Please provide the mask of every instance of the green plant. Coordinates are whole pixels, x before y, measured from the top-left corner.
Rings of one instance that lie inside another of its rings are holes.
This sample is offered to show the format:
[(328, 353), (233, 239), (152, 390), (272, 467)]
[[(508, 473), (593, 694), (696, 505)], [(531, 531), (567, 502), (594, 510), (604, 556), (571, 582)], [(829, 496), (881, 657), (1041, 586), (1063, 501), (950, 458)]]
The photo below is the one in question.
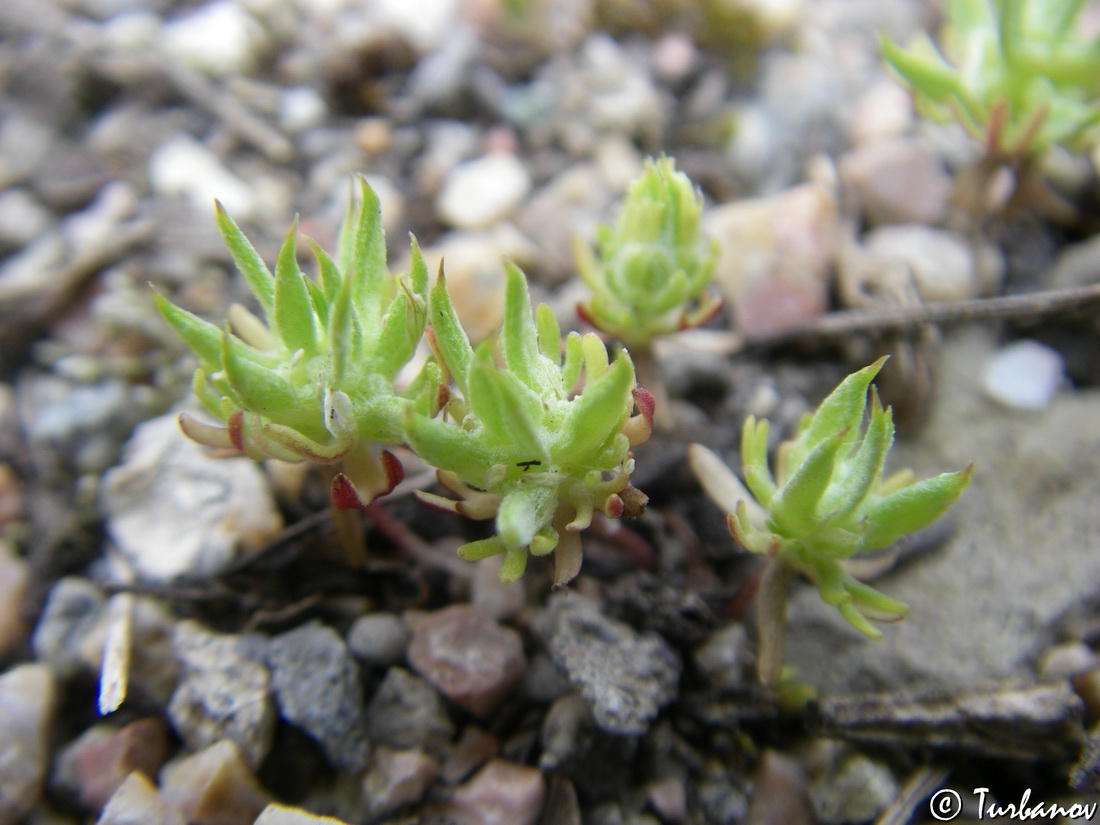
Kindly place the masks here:
[[(514, 265), (507, 268), (504, 321), (499, 337), (500, 364), (495, 360), (493, 341), (472, 347), (458, 320), (442, 276), (431, 290), (429, 307), (434, 348), (461, 394), (450, 399), (442, 418), (411, 409), (405, 414), (408, 445), (438, 470), (439, 481), (459, 499), (454, 500), (423, 492), (420, 499), (440, 509), (478, 519), (495, 518), (495, 536), (463, 545), (459, 552), (464, 559), (478, 559), (504, 553), (500, 580), (512, 582), (524, 572), (528, 555), (555, 553), (554, 586), (560, 586), (576, 576), (582, 560), (578, 532), (588, 526), (597, 510), (610, 518), (638, 513), (646, 498), (628, 483), (634, 463), (629, 447), (646, 439), (651, 432), (652, 398), (636, 386), (633, 363), (625, 350), (610, 363), (604, 344), (593, 334), (569, 333), (563, 348), (559, 326), (548, 306), (541, 305), (532, 313), (525, 277)], [(631, 416), (635, 403), (641, 412)]]
[(802, 422), (794, 439), (779, 446), (773, 475), (767, 456), (768, 422), (750, 417), (744, 423), (741, 451), (746, 492), (725, 465), (696, 449), (691, 460), (706, 491), (729, 511), (728, 522), (732, 536), (746, 550), (768, 557), (758, 597), (761, 641), (760, 678), (772, 685), (778, 678), (782, 662), (782, 633), (788, 585), (795, 574), (802, 573), (816, 585), (822, 598), (837, 609), (857, 630), (875, 640), (882, 634), (868, 619), (899, 620), (907, 611), (906, 605), (855, 579), (842, 564), (856, 552), (884, 549), (902, 537), (934, 522), (955, 502), (970, 481), (971, 468), (918, 482), (910, 469), (883, 478), (883, 468), (895, 435), (890, 408), (883, 408), (870, 384), (886, 359), (881, 359), (848, 377)]
[(1079, 33), (1078, 20), (1088, 0), (946, 0), (946, 21), (939, 38), (940, 49), (925, 35), (920, 36), (905, 50), (886, 37), (881, 45), (887, 62), (914, 91), (921, 113), (940, 120), (954, 118), (986, 144), (989, 154), (997, 158), (1022, 159), (1038, 156), (1055, 143), (1076, 149), (1093, 142), (1100, 115), (1100, 39)]
[(594, 295), (576, 308), (581, 318), (597, 329), (621, 341), (633, 352), (640, 381), (654, 393), (657, 425), (668, 430), (672, 425), (667, 396), (651, 349), (657, 337), (705, 324), (720, 310), (722, 301), (707, 291), (717, 260), (717, 242), (706, 240), (701, 231), (702, 195), (685, 174), (676, 170), (673, 158), (647, 159), (642, 173), (630, 186), (614, 225), (601, 225), (597, 230), (597, 252), (579, 238), (573, 247), (578, 272)]
[(674, 159), (663, 157), (657, 160), (647, 159), (642, 175), (631, 184), (614, 226), (602, 225), (597, 230), (598, 255), (582, 240), (575, 244), (575, 257), (579, 273), (594, 294), (590, 300), (577, 308), (583, 319), (629, 346), (648, 348), (656, 337), (705, 323), (719, 310), (721, 302), (707, 292), (717, 258), (717, 242), (706, 242), (700, 230), (703, 197), (684, 173), (676, 171)]
[(442, 370), (430, 361), (403, 391), (395, 386), (398, 373), (411, 359), (423, 333), (427, 311), (428, 274), (414, 239), (410, 275), (396, 278), (388, 271), (378, 199), (363, 177), (359, 179), (360, 202), (353, 202), (340, 233), (336, 261), (311, 241), (319, 277), (306, 277), (297, 264), (297, 225), (291, 226), (272, 273), (229, 215), (218, 204), (217, 223), (229, 250), (264, 315), (263, 321), (241, 305), (230, 306), (226, 328), (218, 327), (154, 294), (160, 313), (200, 358), (192, 390), (205, 410), (226, 426), (212, 426), (181, 414), (180, 427), (191, 439), (230, 454), (243, 454), (257, 460), (267, 457), (293, 462), (309, 461), (333, 467), (330, 495), (337, 510), (361, 509), (396, 486), (403, 474), (400, 462), (382, 447), (403, 443), (406, 410), (434, 413), (442, 384)]

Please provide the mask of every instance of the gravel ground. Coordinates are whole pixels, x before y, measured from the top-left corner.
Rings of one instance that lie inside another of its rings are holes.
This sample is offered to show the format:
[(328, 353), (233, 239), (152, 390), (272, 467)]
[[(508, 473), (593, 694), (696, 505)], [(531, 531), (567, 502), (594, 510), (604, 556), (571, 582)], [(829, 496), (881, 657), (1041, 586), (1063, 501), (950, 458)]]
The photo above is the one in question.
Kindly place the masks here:
[[(1084, 287), (1097, 283), (1096, 174), (1088, 158), (1058, 153), (1049, 163), (1051, 185), (1076, 209), (1067, 223), (1036, 214), (960, 232), (950, 197), (957, 176), (981, 149), (957, 129), (920, 122), (876, 53), (882, 31), (901, 40), (936, 23), (935, 3), (918, 0), (210, 0), (4, 0), (0, 19), (0, 825), (91, 823), (309, 824), (317, 822), (596, 825), (924, 822), (935, 790), (958, 789), (977, 820), (978, 786), (1000, 801), (1085, 802), (1100, 759), (1088, 728), (1100, 715), (1095, 422), (1100, 414), (1100, 333), (1094, 316), (1020, 312), (953, 332), (780, 336), (837, 309), (881, 310)], [(722, 244), (716, 282), (728, 307), (711, 325), (658, 349), (675, 425), (638, 449), (634, 483), (651, 496), (648, 513), (621, 528), (588, 531), (583, 574), (564, 592), (551, 592), (549, 570), (535, 565), (518, 585), (500, 585), (494, 563), (461, 563), (453, 551), (481, 528), (427, 511), (410, 494), (433, 478), (409, 456), (406, 480), (369, 519), (367, 567), (348, 568), (327, 517), (325, 481), (306, 467), (211, 459), (177, 431), (195, 362), (155, 312), (149, 286), (212, 321), (249, 295), (214, 227), (213, 200), (220, 200), (270, 262), (295, 213), (303, 233), (330, 249), (357, 171), (379, 192), (394, 269), (403, 269), (412, 231), (434, 272), (440, 258), (470, 337), (489, 337), (500, 322), (504, 256), (517, 262), (567, 327), (580, 328), (571, 245), (607, 220), (645, 157), (670, 154), (705, 194), (707, 230)], [(787, 432), (843, 375), (886, 351), (896, 356), (879, 385), (909, 440), (899, 450), (923, 476), (976, 462), (975, 484), (948, 525), (868, 568), (915, 609), (881, 646), (858, 638), (805, 587), (792, 600), (789, 682), (775, 695), (754, 683), (751, 602), (759, 567), (737, 549), (685, 464), (688, 443), (699, 441), (735, 463), (742, 418), (752, 412)]]

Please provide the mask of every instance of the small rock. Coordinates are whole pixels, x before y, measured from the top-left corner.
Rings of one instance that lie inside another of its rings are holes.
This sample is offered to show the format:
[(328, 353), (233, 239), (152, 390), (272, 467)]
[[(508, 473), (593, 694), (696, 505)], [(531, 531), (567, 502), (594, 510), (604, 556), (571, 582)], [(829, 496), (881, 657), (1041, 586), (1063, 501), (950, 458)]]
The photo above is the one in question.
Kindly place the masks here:
[(41, 664), (24, 664), (15, 667), (0, 675), (0, 823), (18, 823), (38, 804), (49, 763), (51, 729), (56, 709), (56, 690), (54, 677), (49, 667)]
[(753, 779), (753, 791), (746, 822), (763, 825), (778, 823), (785, 825), (815, 825), (807, 798), (805, 777), (798, 763), (792, 758), (771, 750), (765, 750), (761, 757), (759, 766)]
[(21, 616), (23, 601), (26, 594), (31, 575), (30, 567), (24, 560), (16, 556), (6, 542), (0, 540), (0, 659), (23, 643), (27, 636), (28, 630)]
[(104, 808), (96, 825), (188, 825), (187, 821), (182, 813), (163, 799), (158, 793), (156, 786), (141, 772), (135, 771), (128, 776), (111, 797)]
[(648, 800), (663, 822), (670, 823), (679, 823), (684, 821), (686, 817), (686, 788), (683, 780), (677, 777), (669, 777), (650, 784), (647, 789)]
[(483, 719), (489, 716), (499, 704), (521, 681), (526, 666), (521, 639), (515, 631), (501, 627), (471, 605), (456, 605), (427, 615), (415, 622), (408, 654), (410, 665), (449, 699), (476, 716)]
[(398, 616), (388, 613), (374, 613), (360, 617), (354, 622), (347, 635), (347, 645), (354, 656), (366, 665), (383, 669), (399, 663), (404, 659), (405, 651), (411, 636), (411, 632), (405, 622)]
[(59, 579), (51, 590), (32, 637), (32, 646), (36, 659), (48, 664), (60, 678), (66, 678), (85, 668), (90, 669), (102, 644), (102, 638), (91, 639), (92, 634), (103, 617), (106, 600), (99, 587), (87, 579), (72, 576)]
[(820, 315), (826, 307), (829, 287), (829, 270), (835, 256), (837, 209), (834, 197), (823, 187), (816, 184), (805, 184), (770, 197), (731, 203), (711, 210), (704, 220), (706, 232), (720, 243), (720, 255), (715, 270), (715, 280), (731, 305), (736, 331), (749, 338), (796, 327)]
[(655, 633), (638, 634), (630, 626), (604, 617), (595, 604), (585, 599), (566, 594), (549, 608), (551, 613), (549, 647), (557, 665), (591, 705), (596, 722), (605, 731), (616, 734), (640, 734), (645, 732), (661, 707), (672, 701), (677, 694), (681, 664), (675, 652)]
[(399, 35), (421, 53), (431, 52), (441, 47), (454, 34), (459, 18), (461, 4), (456, 0), (422, 0), (416, 3), (409, 3), (404, 0), (377, 0), (366, 7), (371, 9), (371, 22), (375, 25), (384, 27)]
[(358, 670), (346, 645), (336, 632), (316, 621), (273, 638), (268, 645), (267, 660), (271, 670), (271, 680), (282, 717), (306, 732), (319, 743), (334, 766), (347, 773), (358, 773), (365, 769), (369, 753), (363, 692)]
[(161, 776), (161, 798), (181, 811), (190, 825), (251, 825), (271, 800), (248, 767), (239, 748), (231, 741), (225, 740), (164, 767)]
[(470, 603), (489, 619), (499, 622), (513, 619), (526, 605), (525, 589), (500, 582), (499, 572), (504, 559), (502, 554), (476, 562), (471, 584)]
[(910, 93), (899, 84), (889, 79), (883, 79), (870, 86), (853, 102), (847, 124), (848, 139), (855, 147), (891, 138), (897, 138), (909, 131), (914, 119), (913, 107)]
[(440, 774), (441, 766), (436, 758), (419, 750), (394, 750), (383, 746), (375, 749), (370, 765), (363, 779), (363, 793), (368, 802), (369, 813), (373, 817), (393, 811), (403, 806), (417, 803), (422, 799), (428, 788)]
[(469, 781), (455, 789), (450, 799), (440, 807), (440, 814), (455, 825), (533, 825), (538, 819), (546, 792), (545, 780), (539, 770), (503, 760), (497, 759), (489, 763)]
[(711, 681), (717, 687), (727, 689), (746, 686), (746, 680), (751, 678), (753, 659), (750, 643), (745, 625), (741, 623), (731, 623), (712, 633), (708, 640), (695, 649), (693, 657), (696, 665)]
[(544, 719), (540, 735), (542, 750), (538, 764), (540, 769), (547, 773), (560, 774), (571, 780), (582, 797), (590, 801), (601, 801), (620, 797), (630, 781), (640, 738), (609, 733), (597, 726), (589, 703), (578, 693), (570, 693), (555, 701), (550, 707)]
[(445, 783), (453, 785), (463, 780), (476, 769), (498, 754), (500, 750), (500, 743), (497, 738), (475, 725), (467, 725), (463, 730), (449, 758), (442, 768), (442, 778)]
[(257, 22), (247, 11), (245, 5), (229, 0), (216, 0), (194, 8), (184, 16), (164, 24), (161, 34), (161, 46), (168, 55), (192, 68), (217, 76), (226, 76), (248, 72), (258, 58), (262, 42), (262, 30)]
[(1021, 340), (1004, 347), (994, 353), (983, 378), (983, 387), (988, 396), (1008, 408), (1021, 410), (1038, 411), (1047, 408), (1063, 383), (1064, 363), (1062, 356), (1053, 349), (1033, 340)]
[(183, 676), (168, 705), (168, 714), (178, 734), (192, 750), (199, 750), (225, 738), (236, 743), (253, 769), (257, 769), (271, 747), (275, 727), (276, 715), (269, 682), (269, 673), (265, 665), (251, 656), (244, 641), (236, 636), (209, 632), (195, 621), (182, 621), (176, 627), (174, 648), (183, 666)]
[(872, 224), (937, 224), (946, 216), (952, 181), (940, 158), (926, 142), (909, 136), (868, 142), (843, 157), (840, 164), (841, 177), (852, 190), (868, 221)]
[[(71, 782), (80, 804), (94, 811), (101, 811), (133, 772), (137, 771), (148, 777), (155, 776), (165, 761), (168, 747), (168, 732), (164, 723), (158, 718), (146, 718), (134, 722), (121, 729), (105, 725), (93, 726), (65, 749), (58, 761), (58, 781)], [(62, 774), (71, 774), (71, 780)]]
[(1100, 236), (1094, 235), (1086, 240), (1066, 245), (1060, 252), (1049, 281), (1049, 289), (1072, 289), (1090, 285), (1100, 282)]
[(259, 204), (253, 188), (226, 168), (219, 157), (202, 144), (188, 135), (180, 133), (159, 147), (149, 158), (149, 180), (154, 193), (161, 196), (186, 198), (196, 213), (208, 218), (215, 199), (221, 202), (236, 221), (243, 221), (255, 215)]
[(19, 188), (0, 189), (0, 250), (22, 248), (45, 234), (52, 228), (54, 221), (52, 213), (37, 200), (28, 190)]
[(446, 755), (455, 731), (454, 725), (448, 716), (438, 693), (423, 679), (402, 668), (391, 667), (376, 690), (367, 709), (368, 731), (372, 742), (399, 750), (422, 748), (434, 755)]
[(985, 285), (979, 277), (977, 262), (970, 245), (960, 236), (939, 228), (914, 224), (884, 226), (874, 229), (865, 236), (863, 242), (864, 250), (884, 269), (898, 266), (903, 267), (916, 286), (921, 298), (927, 302), (968, 300), (983, 294)]
[(252, 825), (348, 825), (335, 817), (314, 815), (300, 808), (291, 807), (272, 803), (267, 806)]
[(440, 219), (449, 225), (468, 230), (484, 229), (511, 216), (530, 190), (532, 183), (524, 164), (514, 153), (493, 152), (478, 158), (461, 163), (449, 171), (444, 180), (436, 204), (436, 210)]
[(874, 821), (897, 797), (900, 789), (897, 781), (888, 767), (861, 754), (856, 753), (831, 764), (828, 770), (813, 780), (808, 789), (810, 802), (818, 821), (822, 825), (842, 825), (846, 823), (864, 823)]
[(100, 502), (106, 515), (108, 533), (142, 579), (165, 582), (185, 573), (201, 576), (212, 576), (239, 553), (258, 547), (281, 529), (282, 522), (261, 469), (247, 458), (212, 460), (202, 448), (181, 435), (174, 415), (157, 417), (137, 427), (125, 450), (123, 463), (104, 475)]
[(279, 101), (278, 120), (281, 126), (291, 133), (297, 133), (323, 124), (328, 114), (327, 106), (324, 100), (316, 90), (307, 86), (284, 89), (281, 93)]

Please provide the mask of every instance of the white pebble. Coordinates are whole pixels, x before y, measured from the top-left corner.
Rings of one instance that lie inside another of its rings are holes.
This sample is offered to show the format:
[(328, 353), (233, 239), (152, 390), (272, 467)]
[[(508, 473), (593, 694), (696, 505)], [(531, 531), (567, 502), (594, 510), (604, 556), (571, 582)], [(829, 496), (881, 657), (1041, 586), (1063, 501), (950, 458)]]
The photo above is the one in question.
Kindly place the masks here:
[(437, 212), (441, 220), (453, 226), (464, 229), (483, 229), (509, 217), (528, 194), (532, 185), (531, 179), (521, 160), (511, 153), (492, 152), (481, 157), (459, 164), (448, 172), (436, 203)]
[(229, 0), (202, 5), (190, 14), (166, 24), (161, 33), (162, 46), (167, 54), (192, 68), (217, 76), (225, 76), (248, 71), (255, 62), (261, 43), (261, 31), (257, 22), (243, 7)]
[(988, 366), (983, 381), (984, 390), (994, 400), (1010, 408), (1024, 410), (1041, 410), (1048, 407), (1063, 381), (1064, 360), (1056, 350), (1032, 340), (1022, 340), (1005, 347), (996, 352)]
[(212, 211), (214, 200), (219, 200), (237, 221), (246, 220), (253, 215), (257, 207), (256, 197), (251, 187), (224, 167), (220, 159), (202, 144), (188, 135), (182, 133), (173, 137), (154, 152), (149, 161), (150, 183), (155, 193), (164, 196), (182, 196), (188, 199), (196, 209), (207, 215)]
[(327, 104), (315, 89), (308, 87), (295, 87), (284, 90), (280, 96), (278, 116), (279, 123), (290, 132), (296, 133), (322, 124), (327, 114)]

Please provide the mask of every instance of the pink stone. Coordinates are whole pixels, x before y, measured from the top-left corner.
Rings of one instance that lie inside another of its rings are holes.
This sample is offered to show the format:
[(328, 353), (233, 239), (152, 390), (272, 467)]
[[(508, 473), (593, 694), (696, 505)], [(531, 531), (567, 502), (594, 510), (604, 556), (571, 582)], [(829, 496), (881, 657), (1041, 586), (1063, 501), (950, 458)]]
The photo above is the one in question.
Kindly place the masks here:
[(469, 604), (454, 606), (426, 615), (414, 624), (412, 638), (407, 654), (410, 665), (446, 697), (479, 718), (487, 718), (522, 679), (526, 665), (519, 634), (492, 621), (477, 608)]
[(420, 801), (429, 787), (440, 774), (440, 763), (436, 758), (419, 750), (395, 750), (381, 745), (374, 752), (370, 766), (363, 780), (363, 789), (373, 814), (385, 813)]
[(183, 812), (190, 825), (251, 825), (271, 800), (249, 768), (238, 746), (229, 740), (221, 740), (208, 748), (165, 767), (161, 779), (161, 795), (163, 799)]
[(136, 721), (102, 739), (95, 740), (75, 756), (75, 773), (80, 789), (80, 803), (95, 811), (102, 809), (132, 772), (139, 771), (148, 776), (155, 776), (165, 759), (168, 745), (167, 731), (163, 722), (158, 719), (149, 718)]
[(453, 825), (534, 825), (540, 815), (546, 792), (546, 785), (542, 774), (536, 769), (499, 759), (490, 762), (469, 781), (456, 789), (450, 800), (442, 806), (442, 813)]

